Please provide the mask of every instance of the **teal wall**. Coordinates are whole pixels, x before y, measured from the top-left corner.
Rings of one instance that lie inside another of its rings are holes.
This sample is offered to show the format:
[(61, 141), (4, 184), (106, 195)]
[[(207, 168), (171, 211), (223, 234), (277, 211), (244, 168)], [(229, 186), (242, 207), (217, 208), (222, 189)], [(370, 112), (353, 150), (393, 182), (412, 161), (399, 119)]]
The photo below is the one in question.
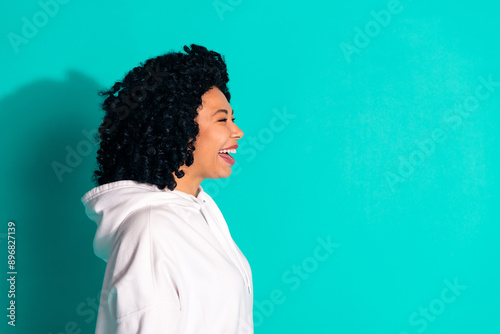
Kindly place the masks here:
[[(232, 0), (200, 1), (33, 1), (3, 2), (0, 6), (0, 54), (2, 66), (0, 88), (0, 133), (3, 161), (1, 168), (0, 248), (7, 277), (7, 222), (16, 223), (16, 328), (7, 325), (8, 281), (1, 283), (1, 333), (94, 333), (96, 304), (106, 264), (93, 254), (92, 239), (97, 226), (85, 216), (80, 197), (93, 186), (90, 179), (98, 147), (89, 138), (102, 119), (97, 90), (107, 88), (143, 60), (194, 42), (224, 54), (228, 63), (232, 103), (239, 126), (245, 131), (231, 178), (202, 182), (225, 216), (233, 237), (251, 264), (255, 291), (255, 333), (415, 334), (420, 333), (499, 333), (500, 215), (499, 194), (500, 34), (498, 1), (362, 1), (356, 2)], [(52, 166), (55, 161), (72, 169), (58, 178)]]

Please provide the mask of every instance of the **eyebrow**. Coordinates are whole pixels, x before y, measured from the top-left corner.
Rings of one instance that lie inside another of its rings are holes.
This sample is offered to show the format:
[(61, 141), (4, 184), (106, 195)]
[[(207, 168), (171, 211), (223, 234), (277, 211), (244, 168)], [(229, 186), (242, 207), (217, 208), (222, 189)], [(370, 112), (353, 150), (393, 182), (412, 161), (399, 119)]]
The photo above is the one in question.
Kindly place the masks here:
[[(228, 115), (228, 111), (225, 109), (220, 109), (216, 111), (213, 115), (214, 117), (217, 113), (222, 112), (226, 113), (226, 115)], [(234, 115), (234, 111), (233, 109), (233, 113)]]

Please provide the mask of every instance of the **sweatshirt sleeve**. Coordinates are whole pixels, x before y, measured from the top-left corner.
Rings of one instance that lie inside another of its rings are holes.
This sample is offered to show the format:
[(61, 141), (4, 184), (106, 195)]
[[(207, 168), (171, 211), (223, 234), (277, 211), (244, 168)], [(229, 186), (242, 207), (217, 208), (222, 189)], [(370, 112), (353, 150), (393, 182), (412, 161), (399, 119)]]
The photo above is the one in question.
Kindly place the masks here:
[[(151, 208), (148, 207), (131, 215), (119, 226), (106, 269), (108, 292), (107, 298), (101, 298), (100, 317), (105, 317), (109, 319), (109, 325), (114, 329), (110, 332), (108, 326), (100, 326), (99, 321), (96, 330), (96, 334), (145, 334), (160, 333), (171, 334), (178, 333), (180, 318), (180, 304), (173, 280), (168, 272), (168, 261), (160, 260), (163, 254), (152, 254), (154, 240), (151, 221)], [(156, 284), (161, 284), (161, 290)], [(158, 268), (159, 263), (163, 268)]]

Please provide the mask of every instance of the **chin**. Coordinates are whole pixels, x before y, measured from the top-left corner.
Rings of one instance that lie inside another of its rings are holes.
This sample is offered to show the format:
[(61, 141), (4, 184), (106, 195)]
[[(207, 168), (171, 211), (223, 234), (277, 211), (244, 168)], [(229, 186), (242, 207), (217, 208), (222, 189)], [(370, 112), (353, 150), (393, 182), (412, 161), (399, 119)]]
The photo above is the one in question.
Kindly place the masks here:
[(230, 169), (226, 172), (224, 172), (218, 175), (221, 175), (217, 178), (225, 178), (229, 177), (232, 173), (232, 171), (231, 167), (226, 167)]

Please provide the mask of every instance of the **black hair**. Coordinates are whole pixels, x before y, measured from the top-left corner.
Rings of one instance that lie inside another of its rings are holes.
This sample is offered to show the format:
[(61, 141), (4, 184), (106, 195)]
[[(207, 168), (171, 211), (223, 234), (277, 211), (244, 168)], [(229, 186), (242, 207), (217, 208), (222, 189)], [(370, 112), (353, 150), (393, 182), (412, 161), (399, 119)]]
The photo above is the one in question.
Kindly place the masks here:
[(223, 56), (200, 45), (191, 44), (191, 50), (187, 45), (183, 48), (186, 53), (172, 51), (147, 60), (127, 73), (123, 80), (115, 83), (111, 89), (98, 91), (99, 96), (107, 96), (100, 106), (106, 112), (103, 121), (99, 128), (100, 147), (97, 153), (97, 161), (98, 169), (94, 171), (92, 179), (100, 185), (120, 180), (134, 180), (140, 182), (154, 184), (160, 189), (167, 187), (172, 191), (177, 186), (173, 174), (179, 179), (185, 175), (179, 168), (184, 165), (189, 166), (194, 162), (193, 154), (195, 141), (200, 129), (195, 119), (198, 114), (198, 109), (202, 104), (202, 95), (213, 87), (217, 87), (230, 102), (230, 94), (227, 86), (228, 78), (226, 64)]

